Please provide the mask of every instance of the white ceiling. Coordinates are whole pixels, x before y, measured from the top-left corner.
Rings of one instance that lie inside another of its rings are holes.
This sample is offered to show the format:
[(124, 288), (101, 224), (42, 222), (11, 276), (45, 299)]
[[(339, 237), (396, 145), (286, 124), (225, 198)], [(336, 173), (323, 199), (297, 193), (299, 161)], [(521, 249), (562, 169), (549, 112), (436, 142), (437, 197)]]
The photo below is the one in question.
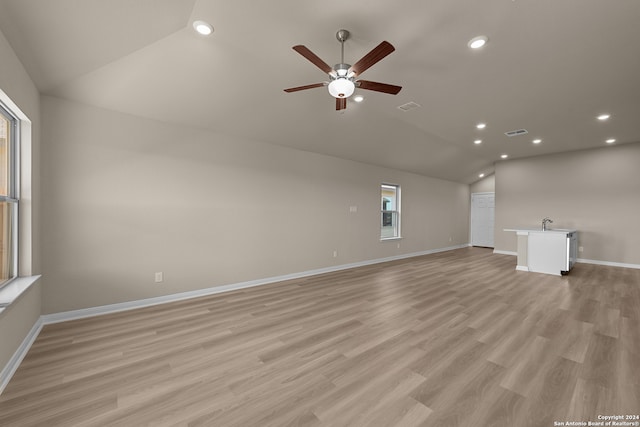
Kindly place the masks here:
[[(270, 2), (253, 0), (0, 0), (0, 27), (42, 93), (149, 118), (227, 133), (305, 150), (466, 183), (476, 181), (480, 172), (491, 172), (503, 152), (514, 158), (604, 146), (604, 140), (612, 136), (619, 143), (640, 142), (640, 0), (408, 0), (399, 2), (278, 0)], [(323, 87), (289, 94), (282, 89), (327, 80), (326, 75), (290, 47), (302, 43), (331, 65), (340, 61), (340, 45), (334, 34), (343, 27), (352, 33), (345, 45), (345, 61), (352, 64), (385, 39), (397, 50), (362, 74), (364, 79), (404, 86), (397, 96), (362, 90), (364, 103), (349, 102), (345, 112), (335, 112), (335, 101)], [(206, 19), (216, 30), (205, 38), (193, 32), (191, 22)], [(468, 48), (466, 43), (477, 34), (490, 37), (487, 46), (477, 52)], [(529, 134), (508, 139), (503, 132), (524, 128)], [(397, 106), (412, 101), (422, 106), (404, 113)], [(599, 122), (595, 117), (603, 111), (613, 115), (607, 122)], [(479, 132), (474, 124), (486, 121), (487, 128)], [(537, 146), (530, 142), (536, 136), (544, 141)]]

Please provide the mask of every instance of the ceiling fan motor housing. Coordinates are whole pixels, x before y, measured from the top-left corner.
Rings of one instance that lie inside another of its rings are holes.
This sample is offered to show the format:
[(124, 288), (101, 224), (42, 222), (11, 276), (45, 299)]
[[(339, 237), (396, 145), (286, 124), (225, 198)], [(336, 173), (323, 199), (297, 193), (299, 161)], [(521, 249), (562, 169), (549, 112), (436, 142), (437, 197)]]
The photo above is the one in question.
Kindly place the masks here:
[(350, 64), (342, 63), (334, 65), (334, 70), (338, 77), (346, 77), (348, 73), (348, 71), (351, 66)]

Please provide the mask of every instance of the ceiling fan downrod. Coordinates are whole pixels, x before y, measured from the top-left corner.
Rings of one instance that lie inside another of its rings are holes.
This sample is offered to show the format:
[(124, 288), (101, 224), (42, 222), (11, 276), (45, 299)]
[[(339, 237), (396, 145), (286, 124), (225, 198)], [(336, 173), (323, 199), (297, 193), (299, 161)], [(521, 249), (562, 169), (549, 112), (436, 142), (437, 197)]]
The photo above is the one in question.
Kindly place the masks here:
[(343, 29), (337, 30), (336, 36), (337, 40), (341, 43), (341, 56), (340, 63), (335, 65), (334, 69), (338, 75), (338, 76), (342, 77), (346, 76), (348, 70), (351, 66), (350, 64), (346, 64), (344, 60), (344, 42), (348, 39), (350, 35), (350, 31)]
[(336, 37), (341, 44), (341, 62), (335, 65), (333, 69), (336, 75), (330, 75), (331, 81), (328, 86), (329, 93), (334, 97), (338, 99), (345, 99), (351, 96), (356, 88), (352, 76), (348, 76), (351, 65), (344, 62), (344, 43), (348, 38), (350, 33), (346, 30), (342, 29), (336, 33)]

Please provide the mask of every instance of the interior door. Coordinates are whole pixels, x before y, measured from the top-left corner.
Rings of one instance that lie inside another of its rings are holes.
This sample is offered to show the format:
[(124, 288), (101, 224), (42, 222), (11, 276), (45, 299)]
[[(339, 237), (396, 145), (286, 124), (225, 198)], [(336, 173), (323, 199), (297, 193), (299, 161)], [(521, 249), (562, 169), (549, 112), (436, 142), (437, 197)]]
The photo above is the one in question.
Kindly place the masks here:
[(494, 248), (494, 233), (495, 211), (495, 192), (489, 193), (473, 193), (471, 196), (471, 242), (472, 246), (490, 247)]

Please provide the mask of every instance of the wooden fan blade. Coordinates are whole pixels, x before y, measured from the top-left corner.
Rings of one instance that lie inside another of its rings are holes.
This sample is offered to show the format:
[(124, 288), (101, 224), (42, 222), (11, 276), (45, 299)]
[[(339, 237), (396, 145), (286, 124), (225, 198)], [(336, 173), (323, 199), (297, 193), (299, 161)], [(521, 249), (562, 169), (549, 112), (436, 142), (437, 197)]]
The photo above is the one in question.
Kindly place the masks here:
[(376, 47), (367, 54), (357, 62), (349, 69), (349, 73), (353, 72), (355, 76), (360, 74), (373, 65), (378, 62), (391, 53), (396, 49), (387, 41), (383, 41)]
[(391, 94), (396, 95), (403, 88), (399, 86), (388, 84), (370, 81), (364, 80), (358, 80), (356, 83), (359, 88), (369, 90)]
[(284, 89), (284, 91), (289, 93), (319, 87), (325, 86), (325, 83), (314, 83), (316, 84), (311, 84), (302, 86)]
[(328, 74), (332, 74), (334, 72), (333, 68), (326, 63), (306, 47), (303, 45), (297, 45), (292, 48), (304, 57), (323, 71)]
[(347, 99), (345, 98), (336, 98), (336, 111), (340, 111), (341, 110), (346, 109), (347, 101)]

